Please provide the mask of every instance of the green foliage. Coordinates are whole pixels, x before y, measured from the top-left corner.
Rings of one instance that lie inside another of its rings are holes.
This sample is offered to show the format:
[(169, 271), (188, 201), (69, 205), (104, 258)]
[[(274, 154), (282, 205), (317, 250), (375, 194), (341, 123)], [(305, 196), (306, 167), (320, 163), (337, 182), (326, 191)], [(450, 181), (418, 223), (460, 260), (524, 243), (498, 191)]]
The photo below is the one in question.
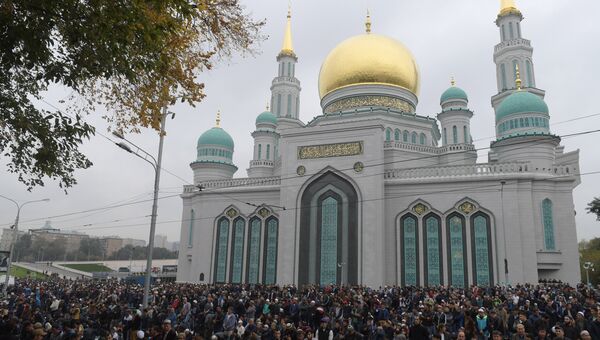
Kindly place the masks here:
[[(89, 1), (75, 0), (49, 1), (5, 0), (0, 3), (0, 142), (0, 152), (9, 159), (8, 170), (13, 173), (29, 188), (44, 185), (45, 178), (56, 179), (61, 187), (67, 188), (77, 183), (74, 174), (75, 170), (89, 168), (92, 164), (78, 148), (95, 133), (94, 128), (84, 121), (85, 116), (100, 108), (111, 112), (105, 116), (119, 130), (138, 131), (139, 127), (151, 127), (158, 130), (162, 108), (178, 100), (193, 105), (204, 98), (204, 84), (198, 81), (198, 72), (212, 67), (214, 61), (238, 51), (252, 52), (251, 46), (260, 39), (259, 29), (265, 23), (251, 19), (244, 11), (238, 0), (129, 0), (118, 1), (108, 0)], [(35, 103), (43, 99), (44, 93), (52, 85), (64, 86), (71, 94), (67, 99), (68, 112), (53, 112), (38, 108)]]
[[(141, 260), (146, 258), (147, 247), (141, 247), (137, 246), (127, 245), (114, 253), (108, 258), (111, 260)], [(169, 251), (168, 249), (164, 248), (155, 247), (153, 250), (153, 259), (176, 259), (178, 256), (178, 252), (174, 251)]]
[(63, 264), (64, 267), (72, 268), (73, 269), (91, 273), (96, 272), (109, 272), (114, 271), (108, 267), (107, 267), (100, 263), (73, 263), (71, 264)]
[(594, 266), (594, 270), (588, 270), (590, 281), (592, 284), (596, 285), (600, 283), (600, 238), (595, 238), (588, 241), (583, 240), (579, 242), (580, 263), (581, 277), (583, 282), (587, 283), (586, 272), (583, 266), (584, 262), (591, 262)]
[(594, 198), (592, 202), (588, 203), (588, 207), (585, 209), (589, 212), (588, 213), (594, 214), (597, 216), (597, 220), (600, 221), (600, 198), (596, 197), (597, 198)]

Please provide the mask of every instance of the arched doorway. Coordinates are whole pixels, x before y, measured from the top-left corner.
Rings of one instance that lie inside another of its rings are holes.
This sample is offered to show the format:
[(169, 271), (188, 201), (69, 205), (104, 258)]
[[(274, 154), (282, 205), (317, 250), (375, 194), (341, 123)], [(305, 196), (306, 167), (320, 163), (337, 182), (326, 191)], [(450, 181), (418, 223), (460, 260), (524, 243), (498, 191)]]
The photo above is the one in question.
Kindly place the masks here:
[(358, 196), (352, 184), (343, 178), (331, 172), (327, 172), (312, 182), (302, 194), (300, 210), (301, 214), (300, 235), (298, 285), (317, 284), (323, 285), (332, 284), (358, 284)]

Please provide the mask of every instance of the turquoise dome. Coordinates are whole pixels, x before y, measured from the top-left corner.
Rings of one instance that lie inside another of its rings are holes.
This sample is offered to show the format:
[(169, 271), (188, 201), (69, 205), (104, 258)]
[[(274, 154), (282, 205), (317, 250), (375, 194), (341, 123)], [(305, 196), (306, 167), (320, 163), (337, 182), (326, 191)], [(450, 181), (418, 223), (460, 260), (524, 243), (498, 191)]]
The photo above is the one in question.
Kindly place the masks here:
[(441, 95), (440, 102), (441, 103), (451, 99), (459, 99), (463, 100), (468, 101), (468, 98), (466, 92), (460, 88), (455, 86), (453, 86), (449, 88)]
[(499, 106), (496, 112), (496, 121), (500, 121), (504, 117), (514, 114), (523, 113), (538, 113), (549, 114), (549, 110), (547, 104), (538, 96), (526, 91), (516, 91), (505, 99)]
[(266, 111), (262, 113), (256, 118), (256, 124), (267, 123), (276, 125), (277, 123), (277, 118), (273, 113), (269, 111)]
[(205, 145), (216, 145), (224, 147), (233, 150), (234, 148), (234, 142), (232, 138), (226, 131), (219, 127), (214, 127), (209, 130), (205, 132), (199, 137), (198, 142), (198, 147)]

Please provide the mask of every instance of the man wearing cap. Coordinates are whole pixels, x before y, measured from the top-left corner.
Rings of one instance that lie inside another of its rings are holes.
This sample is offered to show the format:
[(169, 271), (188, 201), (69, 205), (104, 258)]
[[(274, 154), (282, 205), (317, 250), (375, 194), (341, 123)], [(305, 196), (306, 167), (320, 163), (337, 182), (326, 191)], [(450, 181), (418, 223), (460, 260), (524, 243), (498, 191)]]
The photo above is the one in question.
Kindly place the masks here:
[(479, 308), (477, 316), (475, 318), (475, 324), (477, 332), (478, 338), (479, 339), (488, 339), (490, 334), (489, 331), (489, 327), (488, 318), (483, 308)]
[(320, 325), (315, 335), (316, 339), (321, 340), (333, 340), (334, 335), (333, 331), (330, 327), (329, 322), (331, 320), (327, 317), (323, 317), (321, 320)]
[(163, 335), (162, 340), (177, 340), (177, 333), (172, 328), (171, 320), (169, 319), (165, 319), (162, 326), (163, 330)]
[(580, 332), (580, 336), (581, 340), (591, 340), (592, 338), (590, 334), (587, 330), (584, 330)]
[(555, 334), (554, 340), (573, 340), (565, 336), (565, 334), (563, 328), (560, 326), (558, 325), (554, 327), (553, 330)]

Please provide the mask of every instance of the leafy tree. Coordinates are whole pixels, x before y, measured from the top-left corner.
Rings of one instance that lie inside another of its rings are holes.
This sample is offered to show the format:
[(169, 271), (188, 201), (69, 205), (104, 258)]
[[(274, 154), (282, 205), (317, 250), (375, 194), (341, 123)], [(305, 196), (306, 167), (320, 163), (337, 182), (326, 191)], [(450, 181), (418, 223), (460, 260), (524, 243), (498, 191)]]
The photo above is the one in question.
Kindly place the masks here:
[[(213, 63), (236, 52), (252, 53), (254, 44), (263, 38), (258, 31), (265, 22), (253, 20), (244, 10), (238, 0), (102, 0), (94, 1), (72, 0), (51, 1), (5, 0), (0, 3), (0, 122), (0, 152), (10, 159), (7, 166), (29, 188), (43, 184), (46, 178), (56, 179), (61, 187), (66, 188), (76, 184), (75, 170), (89, 168), (92, 164), (79, 149), (80, 145), (94, 133), (94, 127), (84, 121), (86, 115), (100, 108), (109, 112), (105, 117), (116, 130), (139, 131), (140, 127), (159, 128), (163, 108), (179, 100), (193, 106), (204, 98), (204, 84), (197, 79), (198, 72), (211, 68)], [(35, 102), (43, 99), (43, 93), (52, 85), (64, 86), (72, 95), (65, 99), (69, 108), (67, 112), (43, 110), (36, 106)]]
[(594, 214), (597, 216), (597, 220), (600, 221), (600, 198), (596, 197), (597, 198), (594, 198), (592, 202), (588, 203), (588, 207), (585, 209), (589, 212), (588, 213)]
[(80, 260), (94, 260), (101, 259), (104, 253), (104, 249), (102, 243), (100, 239), (96, 238), (88, 237), (90, 238), (82, 238), (80, 243), (79, 250), (79, 254)]

